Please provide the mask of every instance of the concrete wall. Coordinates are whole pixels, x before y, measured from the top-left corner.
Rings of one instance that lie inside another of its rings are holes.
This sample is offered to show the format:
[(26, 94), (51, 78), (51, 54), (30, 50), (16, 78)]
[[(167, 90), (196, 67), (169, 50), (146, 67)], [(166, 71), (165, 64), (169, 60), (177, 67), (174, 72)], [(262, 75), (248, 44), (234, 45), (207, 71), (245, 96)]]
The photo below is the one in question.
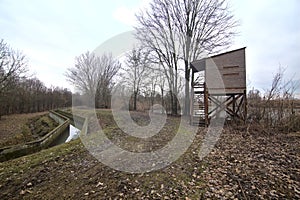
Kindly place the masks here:
[(71, 120), (71, 124), (77, 128), (81, 130), (85, 122), (85, 118), (77, 115), (75, 115), (71, 113), (60, 110), (56, 110), (55, 113), (59, 114), (64, 117), (66, 117)]
[(84, 122), (82, 126), (82, 128), (80, 134), (81, 135), (85, 136), (86, 135), (88, 134), (88, 118), (85, 118)]
[(50, 117), (59, 124), (62, 124), (67, 120), (69, 119), (65, 117), (57, 112), (53, 111), (50, 111), (49, 113), (49, 117)]

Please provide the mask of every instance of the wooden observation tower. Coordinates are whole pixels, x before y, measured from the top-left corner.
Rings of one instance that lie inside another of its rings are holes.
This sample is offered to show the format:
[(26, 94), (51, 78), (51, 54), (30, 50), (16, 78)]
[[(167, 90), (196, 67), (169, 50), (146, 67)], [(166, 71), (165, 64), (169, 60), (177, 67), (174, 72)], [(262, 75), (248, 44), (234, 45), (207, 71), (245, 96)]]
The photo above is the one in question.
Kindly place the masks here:
[(199, 60), (193, 61), (191, 64), (192, 73), (191, 82), (190, 123), (196, 125), (203, 125), (207, 126), (210, 122), (211, 119), (223, 117), (230, 120), (235, 119), (246, 120), (247, 114), (246, 83), (246, 75), (245, 52), (245, 48), (238, 49)]

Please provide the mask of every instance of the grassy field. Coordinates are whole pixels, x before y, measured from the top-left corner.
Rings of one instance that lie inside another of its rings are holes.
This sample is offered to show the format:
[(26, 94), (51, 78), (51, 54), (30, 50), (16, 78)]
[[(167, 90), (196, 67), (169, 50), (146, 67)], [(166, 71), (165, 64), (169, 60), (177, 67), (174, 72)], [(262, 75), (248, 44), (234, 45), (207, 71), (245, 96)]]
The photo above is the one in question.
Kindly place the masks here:
[[(198, 155), (201, 144), (208, 129), (200, 128), (191, 146), (178, 160), (163, 169), (147, 173), (135, 174), (117, 171), (103, 164), (93, 157), (85, 148), (79, 139), (74, 141), (45, 150), (41, 152), (6, 162), (0, 163), (0, 199), (208, 199), (295, 199), (300, 198), (300, 170), (300, 133), (282, 134), (264, 134), (256, 127), (240, 126), (236, 127), (225, 127), (221, 136), (212, 152), (208, 156), (201, 160)], [(126, 148), (132, 147), (132, 152), (139, 141), (131, 140), (130, 145), (126, 145), (123, 134), (115, 126), (109, 111), (100, 112), (98, 117), (108, 136), (111, 140)], [(158, 148), (172, 138), (172, 129), (165, 128), (160, 138), (152, 141)], [(172, 126), (179, 119), (175, 117), (168, 117), (167, 126)], [(132, 118), (148, 120), (144, 114), (134, 113)], [(148, 144), (143, 146), (144, 150), (149, 150), (150, 141), (143, 141)]]

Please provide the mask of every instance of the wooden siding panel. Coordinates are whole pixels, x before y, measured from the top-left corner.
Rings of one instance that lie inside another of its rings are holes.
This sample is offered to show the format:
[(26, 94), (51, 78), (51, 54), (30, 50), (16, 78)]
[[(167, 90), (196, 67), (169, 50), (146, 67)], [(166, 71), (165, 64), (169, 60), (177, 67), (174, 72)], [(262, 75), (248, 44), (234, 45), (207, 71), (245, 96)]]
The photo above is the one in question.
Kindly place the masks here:
[(245, 56), (245, 48), (239, 50), (214, 56), (211, 58), (206, 59), (206, 71), (205, 69), (206, 80), (208, 87), (213, 90), (218, 90), (223, 87), (226, 94), (230, 89), (232, 93), (243, 93), (246, 86), (246, 79)]

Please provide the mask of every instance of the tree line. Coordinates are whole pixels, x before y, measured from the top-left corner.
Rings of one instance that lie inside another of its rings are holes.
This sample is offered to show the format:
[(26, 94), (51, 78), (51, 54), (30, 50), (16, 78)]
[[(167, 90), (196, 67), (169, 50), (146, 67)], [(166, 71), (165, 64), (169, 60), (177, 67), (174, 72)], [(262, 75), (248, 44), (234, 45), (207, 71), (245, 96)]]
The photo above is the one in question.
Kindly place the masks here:
[(32, 78), (32, 77), (28, 75), (28, 69), (26, 56), (19, 51), (13, 49), (2, 39), (0, 42), (0, 116), (17, 113), (26, 113), (39, 112), (53, 109), (61, 107), (66, 107), (72, 105), (72, 93), (67, 89), (57, 87), (53, 87), (49, 88), (45, 86), (43, 82), (36, 78)]

